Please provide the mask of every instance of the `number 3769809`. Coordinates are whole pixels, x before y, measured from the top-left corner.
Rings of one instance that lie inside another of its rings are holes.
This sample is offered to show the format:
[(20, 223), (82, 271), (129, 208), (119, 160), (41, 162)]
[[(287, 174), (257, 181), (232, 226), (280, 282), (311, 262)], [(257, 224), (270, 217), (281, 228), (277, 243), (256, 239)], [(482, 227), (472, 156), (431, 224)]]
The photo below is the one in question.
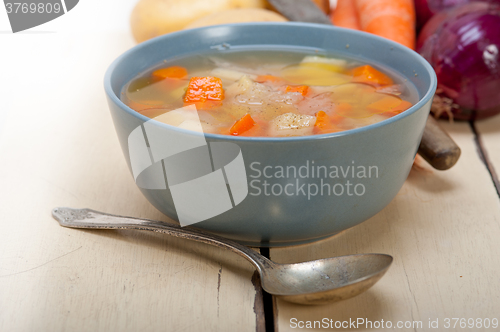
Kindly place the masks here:
[(469, 319), (463, 318), (444, 318), (444, 328), (492, 328), (496, 329), (499, 325), (499, 320), (496, 318), (491, 319), (489, 318), (467, 318)]
[(49, 13), (47, 14), (54, 13), (59, 13), (63, 10), (60, 3), (49, 3), (51, 2), (45, 3), (41, 2), (37, 3), (23, 3), (15, 2), (11, 3), (6, 1), (5, 6), (8, 14), (15, 13), (21, 13), (25, 14), (30, 13), (34, 14), (35, 13)]

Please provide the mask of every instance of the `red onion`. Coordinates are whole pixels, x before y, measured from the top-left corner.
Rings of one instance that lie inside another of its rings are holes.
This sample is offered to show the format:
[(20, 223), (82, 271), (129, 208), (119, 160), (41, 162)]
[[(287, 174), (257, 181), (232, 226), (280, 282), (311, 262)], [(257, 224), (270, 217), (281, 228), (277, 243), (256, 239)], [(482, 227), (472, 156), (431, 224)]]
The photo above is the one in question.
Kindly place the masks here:
[(433, 106), (433, 111), (445, 115), (464, 120), (479, 119), (500, 113), (500, 5), (481, 2), (475, 2), (458, 6), (439, 13), (429, 20), (422, 30), (417, 43), (417, 50), (435, 69), (438, 79), (438, 93)]
[(417, 29), (419, 29), (433, 16), (440, 11), (449, 8), (453, 7), (457, 5), (470, 2), (470, 0), (414, 0), (417, 20)]
[(414, 0), (417, 20), (417, 30), (420, 30), (427, 21), (436, 14), (441, 11), (460, 5), (472, 2), (482, 1), (483, 2), (496, 3), (500, 3), (500, 0)]

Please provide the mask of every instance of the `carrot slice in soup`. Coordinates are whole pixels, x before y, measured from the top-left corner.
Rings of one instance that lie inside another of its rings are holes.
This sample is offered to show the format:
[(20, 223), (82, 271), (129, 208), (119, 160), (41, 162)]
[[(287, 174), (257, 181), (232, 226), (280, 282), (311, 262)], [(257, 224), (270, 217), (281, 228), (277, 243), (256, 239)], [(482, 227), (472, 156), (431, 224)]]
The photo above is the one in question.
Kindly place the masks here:
[(195, 102), (216, 101), (222, 101), (224, 98), (224, 92), (221, 79), (216, 77), (191, 77), (184, 100), (185, 103)]
[(167, 78), (182, 79), (186, 77), (187, 76), (187, 72), (186, 68), (178, 66), (173, 66), (171, 67), (163, 68), (156, 70), (152, 73), (152, 76), (163, 79)]
[(292, 86), (288, 85), (286, 88), (285, 92), (287, 93), (292, 92), (297, 92), (301, 93), (302, 96), (304, 96), (307, 94), (309, 87), (306, 85), (296, 86)]
[(393, 80), (388, 76), (369, 65), (365, 65), (363, 66), (357, 67), (352, 70), (353, 78), (353, 82), (367, 83), (373, 85), (377, 86), (384, 85), (393, 85)]
[(316, 121), (314, 125), (314, 132), (317, 134), (324, 134), (333, 132), (338, 131), (333, 123), (339, 120), (336, 118), (334, 122), (332, 119), (323, 111), (319, 111), (316, 115)]
[(245, 132), (252, 128), (255, 124), (255, 122), (250, 115), (251, 114), (247, 114), (244, 116), (233, 125), (230, 129), (230, 134), (236, 136), (240, 135)]
[(319, 111), (316, 116), (316, 121), (314, 125), (314, 126), (322, 129), (325, 128), (330, 125), (329, 118), (327, 114), (323, 111)]

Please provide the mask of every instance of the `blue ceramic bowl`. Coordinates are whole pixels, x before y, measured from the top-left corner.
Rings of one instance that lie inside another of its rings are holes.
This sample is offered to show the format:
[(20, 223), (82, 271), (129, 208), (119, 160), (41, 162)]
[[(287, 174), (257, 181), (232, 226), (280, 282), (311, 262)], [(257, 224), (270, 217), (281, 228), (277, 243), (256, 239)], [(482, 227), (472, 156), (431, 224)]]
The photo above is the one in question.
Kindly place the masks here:
[[(195, 54), (224, 52), (252, 47), (277, 49), (282, 48), (325, 52), (353, 58), (390, 69), (406, 77), (409, 84), (413, 84), (418, 92), (419, 101), (407, 111), (381, 122), (349, 131), (315, 136), (278, 138), (236, 137), (212, 134), (205, 134), (207, 143), (234, 143), (242, 152), (248, 193), (237, 200), (233, 197), (233, 206), (224, 212), (192, 225), (249, 245), (264, 246), (292, 245), (322, 239), (363, 222), (382, 210), (396, 195), (406, 179), (417, 151), (436, 86), (436, 76), (430, 65), (417, 53), (396, 43), (366, 33), (323, 25), (299, 23), (258, 23), (207, 27), (168, 34), (137, 45), (114, 61), (105, 75), (105, 88), (114, 124), (127, 162), (132, 173), (130, 135), (149, 119), (129, 108), (119, 98), (123, 86), (138, 74), (163, 61)], [(161, 189), (161, 183), (157, 189), (139, 189), (158, 210), (179, 221), (171, 189)], [(188, 140), (200, 134), (163, 124), (156, 124), (164, 130), (174, 134), (181, 140)], [(229, 50), (219, 45), (230, 45)]]

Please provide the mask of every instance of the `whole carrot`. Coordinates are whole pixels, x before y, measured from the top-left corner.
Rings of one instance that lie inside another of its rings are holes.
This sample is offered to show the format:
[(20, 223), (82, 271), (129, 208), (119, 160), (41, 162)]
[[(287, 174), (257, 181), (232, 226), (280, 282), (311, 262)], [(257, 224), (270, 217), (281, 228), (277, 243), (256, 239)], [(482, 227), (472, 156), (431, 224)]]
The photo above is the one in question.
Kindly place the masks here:
[(413, 0), (355, 0), (362, 30), (387, 38), (413, 49), (415, 48), (415, 10)]
[(336, 26), (358, 30), (361, 30), (361, 28), (357, 11), (356, 4), (355, 0), (337, 0), (337, 5), (331, 16), (332, 23)]

